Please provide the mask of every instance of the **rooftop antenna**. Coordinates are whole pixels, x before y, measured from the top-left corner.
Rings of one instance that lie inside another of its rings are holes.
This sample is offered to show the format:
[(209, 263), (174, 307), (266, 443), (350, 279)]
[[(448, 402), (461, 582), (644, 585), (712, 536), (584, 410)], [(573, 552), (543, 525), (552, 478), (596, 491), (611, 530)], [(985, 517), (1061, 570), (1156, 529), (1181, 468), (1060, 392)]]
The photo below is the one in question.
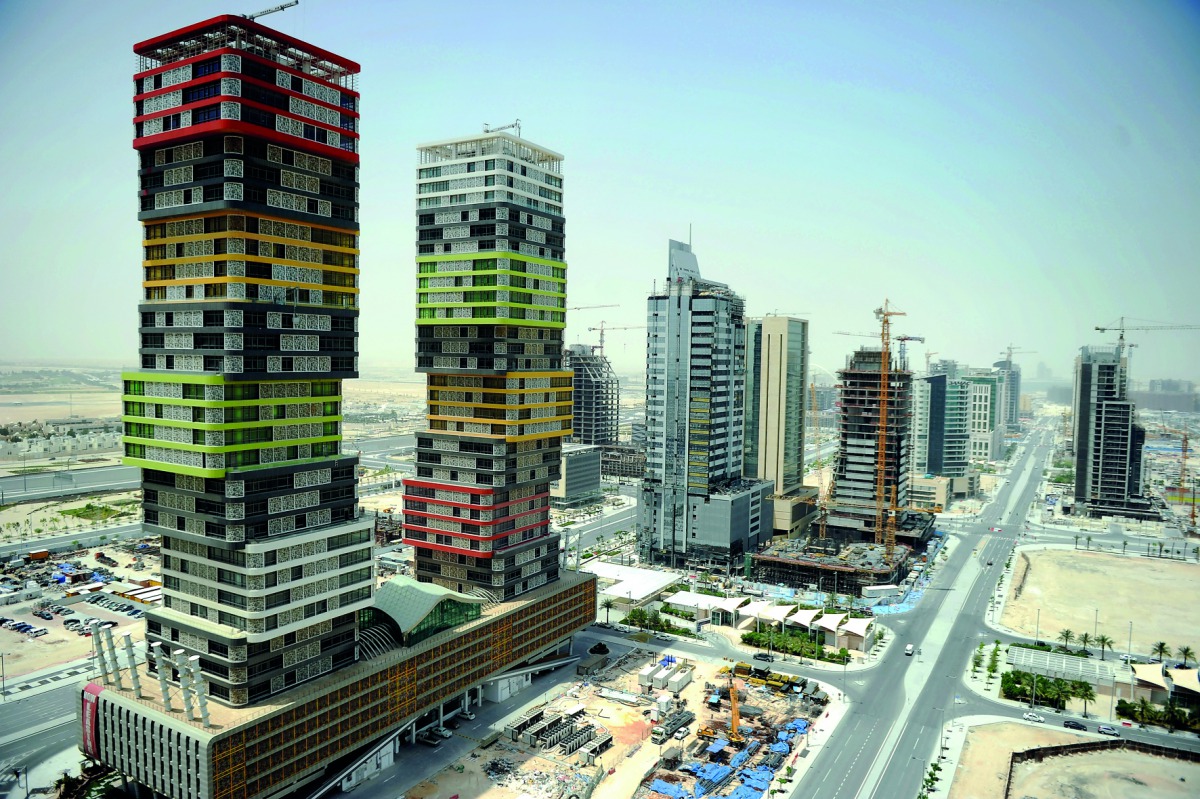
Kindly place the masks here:
[(278, 5), (250, 14), (240, 15), (244, 18), (252, 21), (260, 17), (284, 10), (298, 5), (300, 0), (291, 0), (293, 1)]
[(483, 133), (489, 133), (498, 132), (515, 128), (517, 137), (521, 138), (521, 120), (518, 118), (512, 123), (503, 126), (492, 128), (487, 122), (483, 123)]

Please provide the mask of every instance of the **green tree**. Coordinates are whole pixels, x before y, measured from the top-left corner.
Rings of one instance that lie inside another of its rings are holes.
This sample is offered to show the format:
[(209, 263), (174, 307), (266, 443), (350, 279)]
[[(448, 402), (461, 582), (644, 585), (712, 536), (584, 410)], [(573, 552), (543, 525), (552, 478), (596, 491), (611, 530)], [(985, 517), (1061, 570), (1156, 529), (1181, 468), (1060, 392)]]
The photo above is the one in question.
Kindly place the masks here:
[(1165, 642), (1160, 641), (1154, 644), (1151, 650), (1152, 654), (1161, 660), (1166, 660), (1166, 658), (1170, 657), (1172, 650)]
[(611, 611), (616, 605), (615, 600), (611, 597), (605, 597), (601, 604), (601, 608), (606, 611), (606, 623), (610, 623)]
[(1077, 680), (1072, 682), (1072, 694), (1084, 702), (1084, 710), (1083, 714), (1086, 719), (1087, 716), (1087, 709), (1088, 703), (1096, 700), (1096, 694), (1094, 688), (1091, 683), (1085, 680)]
[(1157, 712), (1153, 704), (1147, 698), (1143, 697), (1135, 704), (1134, 714), (1134, 718), (1142, 725), (1153, 722), (1156, 718)]
[(1078, 542), (1081, 536), (1077, 533), (1074, 537), (1074, 549), (1077, 549), (1078, 545)]
[(1189, 660), (1195, 660), (1196, 658), (1195, 653), (1192, 647), (1185, 645), (1180, 647), (1176, 650), (1176, 654), (1183, 662), (1185, 669), (1188, 665)]
[(1093, 536), (1089, 535), (1086, 538), (1086, 547), (1087, 551), (1090, 551), (1090, 545), (1092, 541), (1092, 537)]
[(1087, 651), (1088, 645), (1093, 642), (1092, 636), (1085, 632), (1081, 632), (1078, 637), (1078, 641), (1083, 651)]
[(1064, 649), (1069, 649), (1070, 645), (1075, 639), (1075, 635), (1073, 631), (1069, 629), (1064, 629), (1058, 634), (1057, 639), (1062, 642)]
[(1176, 699), (1172, 697), (1168, 701), (1162, 714), (1162, 719), (1172, 731), (1184, 726), (1187, 724), (1187, 716), (1186, 712), (1178, 703)]
[(1101, 648), (1102, 658), (1102, 662), (1104, 659), (1105, 649), (1111, 649), (1114, 642), (1108, 635), (1102, 634), (1095, 639), (1095, 643)]

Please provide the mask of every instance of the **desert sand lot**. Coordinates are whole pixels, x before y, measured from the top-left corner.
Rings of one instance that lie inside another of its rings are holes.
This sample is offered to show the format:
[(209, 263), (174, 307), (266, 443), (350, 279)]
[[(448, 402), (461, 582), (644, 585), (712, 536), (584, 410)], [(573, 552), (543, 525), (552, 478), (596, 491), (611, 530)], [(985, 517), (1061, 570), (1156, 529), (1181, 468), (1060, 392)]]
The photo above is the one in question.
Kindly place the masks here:
[(1014, 797), (1038, 797), (1042, 799), (1179, 799), (1195, 796), (1200, 775), (1200, 764), (1126, 751), (1115, 751), (1053, 758), (1040, 763), (1023, 763), (1015, 773), (1010, 793)]
[[(1164, 641), (1173, 648), (1200, 645), (1200, 623), (1192, 610), (1200, 603), (1200, 566), (1196, 563), (1072, 550), (1018, 550), (1001, 623), (1025, 635), (1034, 636), (1038, 609), (1040, 613), (1040, 634), (1042, 641), (1053, 642), (1061, 629), (1094, 634), (1098, 608), (1099, 633), (1110, 636), (1119, 651), (1125, 651), (1129, 635), (1129, 621), (1133, 622), (1133, 651), (1147, 653), (1155, 642)], [(1095, 646), (1088, 647), (1100, 654)]]
[(68, 393), (13, 394), (0, 396), (0, 423), (40, 421), (51, 419), (65, 419), (72, 414), (78, 418), (118, 418), (122, 410), (120, 393), (116, 391), (105, 391), (95, 392), (75, 391)]
[[(1169, 799), (1195, 796), (1200, 776), (1200, 764), (1124, 751), (1114, 751), (1054, 758), (1038, 763), (1024, 763), (1017, 769), (1009, 795), (1013, 797), (1037, 797), (1043, 799)], [(1040, 747), (1083, 742), (1094, 738), (1045, 727), (1017, 723), (984, 724), (970, 730), (950, 791), (950, 799), (994, 799), (1002, 796), (1011, 753)]]

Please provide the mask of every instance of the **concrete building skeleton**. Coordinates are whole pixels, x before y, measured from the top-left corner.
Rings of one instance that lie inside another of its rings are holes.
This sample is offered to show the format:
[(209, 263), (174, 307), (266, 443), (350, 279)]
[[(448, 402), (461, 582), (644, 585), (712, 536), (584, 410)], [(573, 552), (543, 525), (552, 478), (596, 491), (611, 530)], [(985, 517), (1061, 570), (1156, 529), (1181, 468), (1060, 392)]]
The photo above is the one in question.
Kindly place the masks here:
[[(848, 358), (846, 367), (840, 371), (840, 443), (834, 474), (835, 483), (832, 503), (826, 524), (827, 536), (837, 542), (876, 542), (878, 444), (881, 400), (881, 350), (877, 347), (862, 347)], [(885, 508), (892, 506), (906, 508), (909, 504), (909, 459), (912, 374), (893, 357), (889, 370), (888, 413), (882, 502)], [(899, 528), (905, 512), (901, 511), (897, 515)]]
[(606, 357), (595, 346), (576, 344), (568, 347), (564, 354), (564, 367), (573, 373), (573, 417), (571, 441), (586, 445), (609, 446), (618, 444), (618, 435), (620, 388), (619, 381)]

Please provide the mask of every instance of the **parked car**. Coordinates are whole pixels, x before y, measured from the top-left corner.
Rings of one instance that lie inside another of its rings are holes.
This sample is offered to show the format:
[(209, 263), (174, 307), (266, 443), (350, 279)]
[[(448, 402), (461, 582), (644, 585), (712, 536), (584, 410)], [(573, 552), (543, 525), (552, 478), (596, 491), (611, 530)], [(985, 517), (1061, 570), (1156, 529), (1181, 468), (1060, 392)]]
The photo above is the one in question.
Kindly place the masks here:
[(474, 713), (470, 711), (465, 711), (460, 715), (466, 719), (470, 720), (474, 720), (476, 717)]
[(690, 728), (685, 727), (678, 730), (674, 735), (674, 739), (682, 741), (690, 734)]
[(444, 726), (450, 730), (455, 730), (459, 729), (460, 725), (456, 719), (451, 718), (444, 721)]
[(417, 737), (417, 740), (421, 743), (431, 747), (437, 747), (441, 745), (442, 741), (439, 737), (433, 735), (428, 731), (420, 733)]
[(914, 645), (910, 643), (906, 645), (905, 650), (905, 656), (912, 656), (915, 650)]
[(436, 726), (431, 729), (431, 732), (444, 738), (450, 738), (454, 735), (452, 732), (444, 727), (440, 726)]
[(1097, 731), (1102, 734), (1116, 737), (1120, 737), (1119, 731), (1115, 728), (1109, 725), (1100, 725)]
[(1088, 728), (1085, 725), (1075, 720), (1068, 719), (1063, 721), (1063, 727), (1065, 728), (1084, 731)]
[(1023, 714), (1022, 718), (1027, 721), (1038, 723), (1044, 723), (1045, 720), (1043, 716), (1032, 712), (1027, 712)]
[(72, 615), (76, 612), (69, 608), (64, 608), (59, 615), (66, 616)]
[(37, 627), (31, 629), (28, 634), (32, 637), (39, 637), (47, 634), (50, 631), (44, 627)]

